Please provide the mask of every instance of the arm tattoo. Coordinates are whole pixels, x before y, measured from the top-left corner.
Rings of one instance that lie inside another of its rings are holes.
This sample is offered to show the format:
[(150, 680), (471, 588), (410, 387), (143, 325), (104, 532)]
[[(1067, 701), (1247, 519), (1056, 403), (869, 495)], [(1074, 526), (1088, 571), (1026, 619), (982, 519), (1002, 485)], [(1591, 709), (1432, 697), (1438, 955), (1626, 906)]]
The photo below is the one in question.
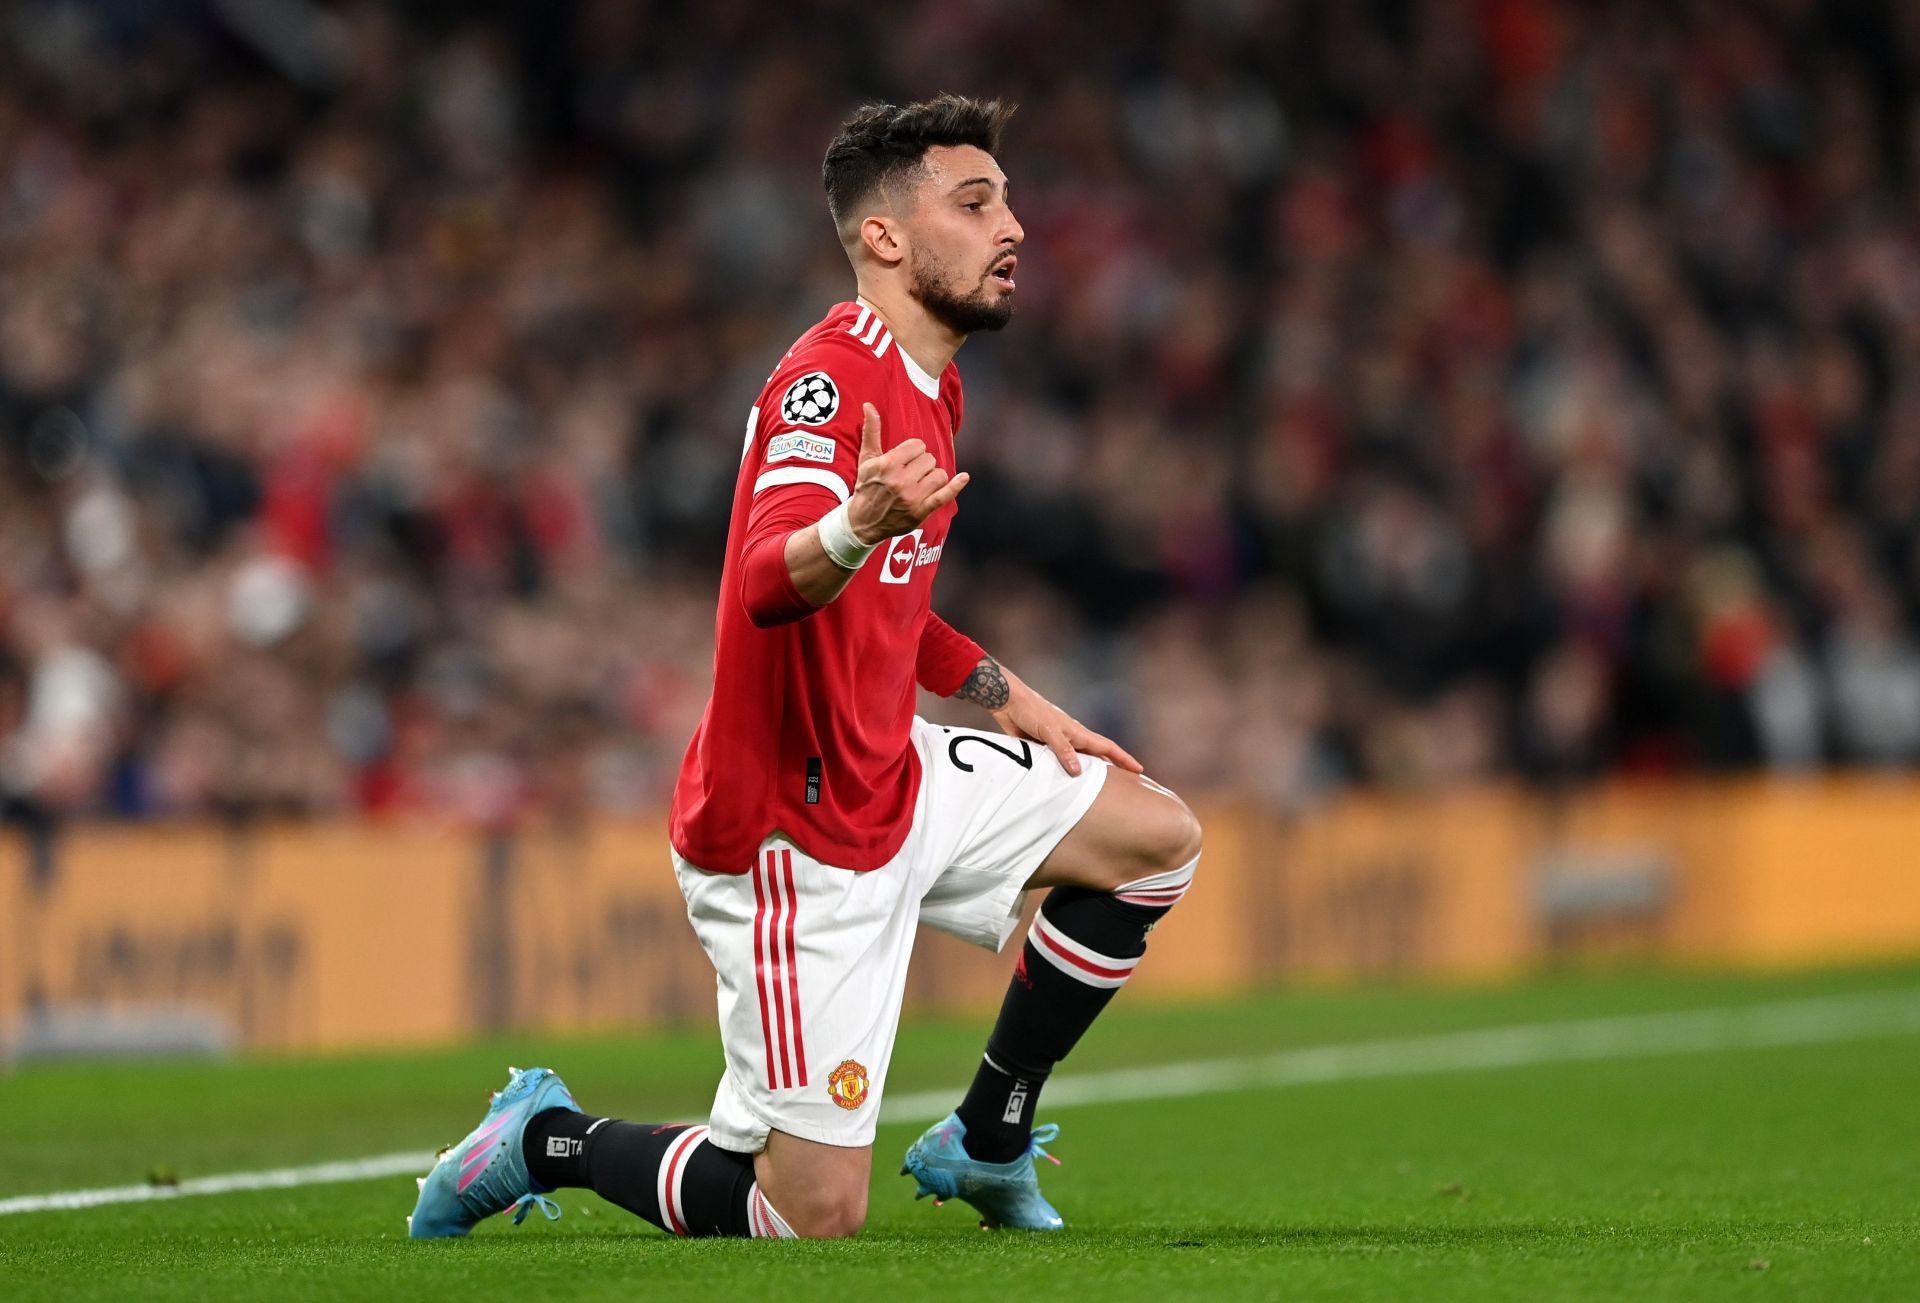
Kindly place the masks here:
[(1005, 708), (1010, 697), (1010, 686), (999, 664), (990, 656), (984, 656), (953, 696), (957, 699), (973, 702), (991, 711)]

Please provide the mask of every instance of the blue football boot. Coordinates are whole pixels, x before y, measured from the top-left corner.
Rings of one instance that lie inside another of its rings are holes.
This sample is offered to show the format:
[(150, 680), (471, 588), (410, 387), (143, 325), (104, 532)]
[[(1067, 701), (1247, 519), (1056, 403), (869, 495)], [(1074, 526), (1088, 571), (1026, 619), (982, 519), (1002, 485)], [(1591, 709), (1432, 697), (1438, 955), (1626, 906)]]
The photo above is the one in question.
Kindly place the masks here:
[(1034, 1162), (1035, 1155), (1059, 1162), (1040, 1146), (1057, 1138), (1059, 1127), (1053, 1123), (1035, 1129), (1027, 1152), (1007, 1163), (986, 1163), (970, 1157), (964, 1146), (965, 1126), (955, 1113), (928, 1129), (907, 1151), (901, 1173), (915, 1177), (918, 1186), (916, 1198), (934, 1195), (936, 1204), (958, 1197), (982, 1213), (982, 1229), (1062, 1230), (1064, 1221), (1040, 1192)]
[(419, 1182), (419, 1197), (408, 1223), (411, 1238), (463, 1237), (486, 1216), (514, 1210), (516, 1226), (536, 1204), (550, 1221), (560, 1218), (560, 1207), (532, 1182), (522, 1151), (523, 1136), (530, 1118), (555, 1107), (581, 1111), (561, 1079), (548, 1068), (511, 1069), (508, 1085), (492, 1095), (489, 1109), (477, 1128), (456, 1145), (442, 1151), (435, 1166)]

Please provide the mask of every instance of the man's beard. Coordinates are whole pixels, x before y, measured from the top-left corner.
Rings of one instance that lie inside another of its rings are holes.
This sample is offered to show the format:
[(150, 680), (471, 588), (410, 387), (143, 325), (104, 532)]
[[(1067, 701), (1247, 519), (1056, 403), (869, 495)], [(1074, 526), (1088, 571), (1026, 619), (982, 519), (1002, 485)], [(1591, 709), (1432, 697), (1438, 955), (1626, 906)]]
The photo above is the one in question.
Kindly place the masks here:
[(958, 335), (968, 335), (982, 331), (996, 331), (1006, 327), (1014, 313), (1013, 295), (990, 294), (983, 281), (969, 296), (956, 295), (946, 287), (939, 274), (945, 270), (944, 264), (916, 259), (909, 292), (937, 322)]

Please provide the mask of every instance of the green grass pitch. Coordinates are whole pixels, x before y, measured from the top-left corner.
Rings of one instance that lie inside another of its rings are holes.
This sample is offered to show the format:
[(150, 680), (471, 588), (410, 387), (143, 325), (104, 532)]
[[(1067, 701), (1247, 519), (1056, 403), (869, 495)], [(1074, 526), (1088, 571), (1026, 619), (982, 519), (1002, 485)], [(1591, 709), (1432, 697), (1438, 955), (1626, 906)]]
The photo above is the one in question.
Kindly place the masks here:
[[(896, 1162), (918, 1125), (881, 1126), (867, 1232), (843, 1243), (677, 1242), (585, 1193), (565, 1192), (561, 1222), (491, 1220), (466, 1241), (410, 1243), (403, 1230), (414, 1192), (410, 1177), (0, 1217), (0, 1299), (268, 1299), (791, 1298), (858, 1300), (1086, 1297), (1102, 1301), (1189, 1298), (1773, 1298), (1854, 1300), (1920, 1297), (1920, 1034), (1895, 1028), (1816, 1044), (1383, 1075), (1178, 1099), (1079, 1105), (1041, 1114), (1064, 1125), (1044, 1182), (1070, 1229), (1053, 1237), (981, 1233), (964, 1206), (914, 1203)], [(643, 1038), (511, 1039), (462, 1049), (375, 1057), (30, 1068), (0, 1080), (0, 1197), (142, 1181), (154, 1170), (190, 1177), (437, 1147), (469, 1129), (510, 1062), (559, 1067), (587, 1108), (645, 1119), (702, 1114), (717, 1068), (717, 1045), (705, 1028)], [(1285, 992), (1228, 1003), (1152, 1006), (1121, 998), (1060, 1075), (1474, 1028), (1872, 992), (1920, 994), (1920, 966), (1756, 978), (1665, 973), (1556, 978), (1503, 988)], [(963, 1085), (985, 1032), (985, 1019), (909, 1024), (897, 1051), (892, 1093)]]

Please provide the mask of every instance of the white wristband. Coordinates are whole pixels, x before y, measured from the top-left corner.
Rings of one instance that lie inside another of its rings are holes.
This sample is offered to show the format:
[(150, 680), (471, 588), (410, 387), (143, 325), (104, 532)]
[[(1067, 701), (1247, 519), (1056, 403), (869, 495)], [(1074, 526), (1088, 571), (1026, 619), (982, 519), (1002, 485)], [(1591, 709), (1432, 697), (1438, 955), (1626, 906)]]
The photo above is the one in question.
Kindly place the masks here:
[(849, 571), (858, 570), (878, 547), (879, 543), (867, 544), (861, 543), (851, 527), (849, 505), (843, 501), (818, 521), (819, 539), (826, 554), (835, 564)]

